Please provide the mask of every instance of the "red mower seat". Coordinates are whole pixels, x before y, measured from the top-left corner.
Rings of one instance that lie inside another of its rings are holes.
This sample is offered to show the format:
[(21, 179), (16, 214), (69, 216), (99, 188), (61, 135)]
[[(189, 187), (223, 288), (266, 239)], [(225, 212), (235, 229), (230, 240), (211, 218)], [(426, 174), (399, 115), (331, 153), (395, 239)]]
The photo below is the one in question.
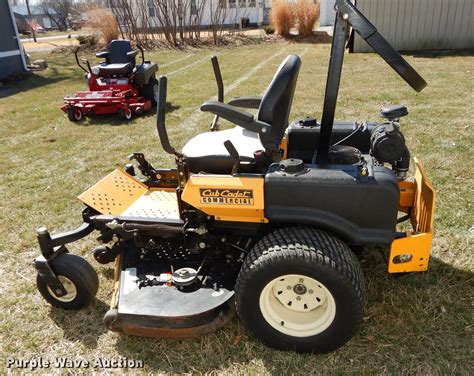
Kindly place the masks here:
[(121, 76), (125, 75), (129, 75), (133, 70), (134, 66), (133, 64), (129, 62), (130, 63), (121, 63), (98, 65), (99, 72), (99, 76), (121, 75)]

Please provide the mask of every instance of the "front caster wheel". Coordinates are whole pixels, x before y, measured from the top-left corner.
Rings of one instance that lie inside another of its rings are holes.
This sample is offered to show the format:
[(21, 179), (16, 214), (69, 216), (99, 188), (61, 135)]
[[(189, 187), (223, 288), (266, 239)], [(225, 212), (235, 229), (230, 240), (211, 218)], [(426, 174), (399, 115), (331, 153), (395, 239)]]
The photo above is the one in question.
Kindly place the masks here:
[(83, 114), (81, 110), (73, 106), (69, 105), (67, 108), (67, 113), (68, 119), (72, 122), (78, 122), (82, 120), (83, 116)]
[(129, 107), (125, 107), (127, 108), (120, 108), (118, 111), (118, 115), (122, 120), (126, 120), (127, 121), (131, 120), (132, 116), (132, 112)]
[(39, 291), (45, 300), (55, 307), (66, 309), (79, 309), (87, 306), (97, 293), (99, 284), (98, 277), (95, 271), (87, 261), (78, 256), (65, 253), (59, 256), (50, 263), (52, 269), (68, 293), (61, 297), (56, 295), (39, 275), (37, 275), (37, 286)]
[(334, 350), (346, 343), (356, 332), (362, 319), (364, 300), (364, 281), (358, 260), (348, 246), (337, 238), (323, 231), (310, 228), (283, 228), (269, 234), (257, 243), (245, 260), (239, 273), (236, 286), (236, 305), (239, 316), (248, 329), (257, 337), (274, 348), (302, 352), (326, 353)]

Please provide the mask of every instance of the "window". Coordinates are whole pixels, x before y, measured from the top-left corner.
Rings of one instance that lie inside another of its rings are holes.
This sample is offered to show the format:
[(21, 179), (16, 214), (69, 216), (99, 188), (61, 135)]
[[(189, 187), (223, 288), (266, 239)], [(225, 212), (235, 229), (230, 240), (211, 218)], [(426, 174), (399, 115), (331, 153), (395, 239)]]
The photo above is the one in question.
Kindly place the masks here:
[(147, 2), (148, 8), (148, 12), (150, 17), (154, 17), (156, 16), (154, 0), (148, 0)]
[(239, 9), (240, 8), (245, 8), (246, 4), (246, 0), (238, 0)]
[(248, 0), (248, 7), (256, 7), (256, 0)]
[(229, 0), (229, 8), (236, 8), (236, 0)]

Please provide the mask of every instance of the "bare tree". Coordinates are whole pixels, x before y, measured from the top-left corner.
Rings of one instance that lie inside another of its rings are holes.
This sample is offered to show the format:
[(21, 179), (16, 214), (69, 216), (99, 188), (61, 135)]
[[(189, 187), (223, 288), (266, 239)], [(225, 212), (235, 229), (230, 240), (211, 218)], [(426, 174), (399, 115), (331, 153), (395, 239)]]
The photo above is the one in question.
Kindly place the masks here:
[(191, 0), (190, 10), (189, 15), (189, 36), (192, 40), (192, 38), (200, 39), (200, 35), (202, 23), (203, 14), (207, 1), (208, 0), (199, 0), (201, 1), (195, 0), (196, 1)]
[(73, 6), (71, 1), (67, 0), (41, 0), (38, 5), (42, 10), (54, 24), (56, 24), (59, 30), (67, 30), (68, 26), (68, 18), (70, 14), (73, 10)]
[(226, 0), (209, 0), (210, 14), (211, 28), (214, 45), (218, 44), (219, 39), (222, 34), (223, 29), (226, 18), (228, 13), (227, 2)]
[(117, 18), (122, 36), (146, 45), (157, 39), (164, 39), (168, 43), (174, 46), (178, 46), (190, 39), (200, 39), (204, 12), (209, 5), (211, 29), (214, 44), (218, 44), (228, 13), (227, 0), (107, 0), (109, 7)]

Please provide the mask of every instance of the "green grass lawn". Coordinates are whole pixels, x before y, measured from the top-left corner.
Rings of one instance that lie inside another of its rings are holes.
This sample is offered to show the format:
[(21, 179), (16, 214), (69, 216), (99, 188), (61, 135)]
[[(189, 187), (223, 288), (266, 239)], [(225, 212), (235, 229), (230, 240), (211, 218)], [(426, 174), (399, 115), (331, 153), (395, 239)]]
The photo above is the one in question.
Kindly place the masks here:
[[(134, 337), (108, 332), (102, 324), (102, 316), (107, 311), (112, 289), (112, 266), (97, 264), (90, 251), (96, 244), (93, 235), (71, 246), (70, 250), (86, 258), (98, 270), (101, 286), (95, 302), (89, 308), (76, 312), (53, 309), (40, 297), (35, 285), (36, 274), (32, 262), (39, 253), (34, 230), (43, 224), (55, 232), (71, 229), (81, 222), (82, 205), (75, 197), (117, 166), (122, 166), (131, 152), (142, 151), (155, 166), (172, 166), (172, 158), (163, 152), (156, 134), (155, 117), (150, 114), (124, 124), (114, 116), (87, 119), (81, 124), (70, 123), (61, 111), (62, 97), (85, 88), (82, 72), (74, 65), (72, 56), (35, 54), (32, 59), (46, 58), (50, 68), (25, 81), (0, 87), (0, 135), (2, 150), (0, 201), (0, 246), (2, 253), (0, 295), (0, 367), (4, 369), (8, 357), (53, 359), (66, 356), (77, 359), (125, 357), (145, 361), (143, 372), (172, 372), (344, 374), (470, 374), (474, 373), (473, 336), (473, 244), (474, 228), (472, 164), (474, 160), (473, 101), (474, 56), (406, 56), (430, 84), (423, 92), (416, 94), (375, 54), (347, 54), (336, 118), (343, 120), (377, 120), (379, 110), (383, 104), (405, 103), (411, 114), (402, 120), (402, 127), (412, 154), (422, 160), (438, 192), (434, 242), (429, 271), (396, 277), (387, 274), (385, 262), (379, 252), (368, 252), (360, 259), (366, 278), (368, 299), (361, 331), (339, 351), (325, 355), (302, 355), (269, 349), (250, 336), (237, 320), (213, 334), (194, 340), (165, 340)], [(216, 94), (209, 57), (218, 54), (226, 86), (232, 89), (226, 96), (259, 95), (265, 88), (283, 58), (290, 53), (301, 54), (303, 62), (295, 95), (291, 118), (310, 115), (320, 119), (330, 45), (268, 44), (211, 50), (163, 51), (148, 54), (148, 58), (161, 64), (160, 74), (168, 74), (168, 100), (171, 104), (167, 125), (172, 144), (179, 148), (191, 137), (208, 129), (213, 116), (199, 114), (199, 105)]]

